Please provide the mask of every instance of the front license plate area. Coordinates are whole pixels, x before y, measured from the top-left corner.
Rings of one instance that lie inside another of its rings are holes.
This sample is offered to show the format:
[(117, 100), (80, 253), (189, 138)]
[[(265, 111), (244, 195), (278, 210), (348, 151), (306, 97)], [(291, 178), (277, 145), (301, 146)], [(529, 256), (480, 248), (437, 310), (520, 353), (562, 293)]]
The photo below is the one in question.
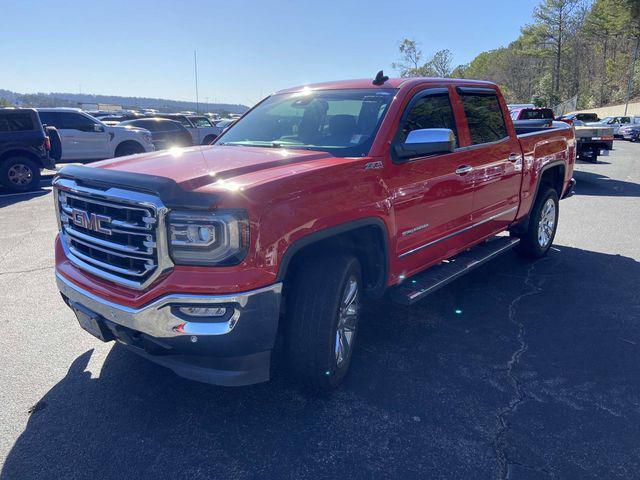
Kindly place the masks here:
[(73, 305), (72, 308), (81, 327), (90, 334), (104, 342), (107, 342), (113, 339), (113, 336), (109, 330), (101, 320), (99, 315), (79, 305)]

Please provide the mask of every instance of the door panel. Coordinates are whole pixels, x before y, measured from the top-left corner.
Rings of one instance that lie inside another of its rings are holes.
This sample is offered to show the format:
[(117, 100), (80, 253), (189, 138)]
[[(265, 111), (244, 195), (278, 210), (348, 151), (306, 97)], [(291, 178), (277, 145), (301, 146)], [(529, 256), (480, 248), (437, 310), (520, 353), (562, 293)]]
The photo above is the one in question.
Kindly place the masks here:
[(100, 159), (108, 157), (108, 133), (104, 131), (100, 132), (95, 131), (94, 128), (100, 125), (91, 118), (82, 114), (73, 112), (64, 113), (64, 118), (63, 127), (68, 131), (72, 146), (74, 159)]
[[(418, 269), (430, 261), (441, 258), (455, 241), (450, 235), (469, 226), (473, 195), (473, 177), (467, 172), (455, 171), (466, 164), (466, 152), (455, 151), (451, 153), (439, 154), (403, 161), (396, 160), (389, 168), (390, 199), (396, 218), (396, 253), (402, 259), (408, 270)], [(457, 139), (458, 130), (448, 90), (443, 88), (431, 88), (417, 93), (408, 104), (402, 117), (393, 144), (403, 143), (410, 131), (421, 129), (444, 128), (452, 130)]]
[[(397, 253), (401, 256), (415, 249), (436, 241), (469, 225), (473, 194), (473, 177), (468, 174), (455, 174), (456, 168), (466, 161), (466, 154), (459, 152), (422, 159), (407, 164), (395, 166), (391, 183), (391, 201), (396, 216), (397, 238)], [(446, 249), (447, 245), (440, 245)], [(441, 242), (446, 244), (447, 240)]]
[(467, 161), (472, 168), (473, 186), (473, 204), (471, 217), (475, 239), (480, 239), (505, 228), (515, 219), (519, 202), (522, 176), (523, 158), (519, 141), (509, 134), (502, 107), (495, 91), (491, 89), (464, 89), (458, 89), (468, 128), (471, 145), (466, 149)]
[(58, 132), (61, 138), (61, 147), (62, 151), (61, 158), (63, 160), (76, 160), (81, 158), (81, 153), (79, 149), (79, 144), (75, 136), (75, 130), (72, 130), (64, 128), (59, 128)]
[[(508, 139), (493, 145), (483, 146), (469, 150), (467, 158), (468, 162), (473, 168), (473, 181), (474, 187), (472, 220), (478, 222), (518, 206), (519, 202), (523, 160), (517, 140)], [(515, 210), (511, 217), (515, 219)], [(508, 214), (505, 218), (509, 218)]]
[(87, 159), (103, 159), (108, 157), (107, 149), (108, 141), (107, 143), (108, 135), (106, 132), (88, 132), (77, 130), (73, 130), (73, 138), (77, 145), (78, 157), (76, 158)]

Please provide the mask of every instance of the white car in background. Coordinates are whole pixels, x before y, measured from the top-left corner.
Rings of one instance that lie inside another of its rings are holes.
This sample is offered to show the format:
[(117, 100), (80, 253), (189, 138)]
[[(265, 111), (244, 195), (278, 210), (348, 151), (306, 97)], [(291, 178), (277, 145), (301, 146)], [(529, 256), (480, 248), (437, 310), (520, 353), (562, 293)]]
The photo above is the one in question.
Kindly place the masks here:
[(97, 160), (154, 151), (151, 134), (148, 130), (119, 127), (106, 125), (99, 120), (78, 109), (68, 108), (41, 108), (36, 109), (43, 124), (56, 127), (61, 137), (62, 154), (61, 161), (74, 161)]
[(614, 132), (614, 136), (619, 136), (623, 135), (619, 132), (620, 128), (632, 124), (632, 116), (609, 116), (604, 118), (597, 122), (590, 122), (586, 123), (587, 126), (602, 127), (609, 127), (613, 128)]

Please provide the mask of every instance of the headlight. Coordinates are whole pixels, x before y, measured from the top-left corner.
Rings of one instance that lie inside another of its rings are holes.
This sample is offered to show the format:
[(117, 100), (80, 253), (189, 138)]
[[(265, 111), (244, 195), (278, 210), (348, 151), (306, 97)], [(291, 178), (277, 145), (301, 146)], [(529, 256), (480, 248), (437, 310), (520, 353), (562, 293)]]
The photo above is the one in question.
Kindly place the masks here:
[(241, 262), (246, 255), (249, 244), (249, 225), (246, 212), (225, 210), (213, 212), (198, 212), (174, 211), (169, 214), (168, 233), (171, 257), (176, 265), (233, 265)]

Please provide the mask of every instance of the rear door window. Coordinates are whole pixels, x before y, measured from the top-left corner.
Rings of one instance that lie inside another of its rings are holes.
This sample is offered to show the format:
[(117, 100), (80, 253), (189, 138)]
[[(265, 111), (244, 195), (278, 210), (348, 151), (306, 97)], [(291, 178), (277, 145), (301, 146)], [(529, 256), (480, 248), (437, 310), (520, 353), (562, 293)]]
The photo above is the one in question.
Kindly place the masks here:
[(505, 120), (496, 93), (479, 93), (472, 91), (469, 92), (461, 91), (461, 97), (472, 141), (472, 145), (495, 142), (508, 137)]
[(9, 113), (9, 114), (0, 114), (0, 131), (3, 132), (29, 131), (34, 130), (34, 126), (32, 118), (29, 113)]
[(63, 126), (64, 115), (60, 112), (37, 112), (41, 120), (42, 124), (57, 127), (55, 128), (59, 129), (65, 128)]

